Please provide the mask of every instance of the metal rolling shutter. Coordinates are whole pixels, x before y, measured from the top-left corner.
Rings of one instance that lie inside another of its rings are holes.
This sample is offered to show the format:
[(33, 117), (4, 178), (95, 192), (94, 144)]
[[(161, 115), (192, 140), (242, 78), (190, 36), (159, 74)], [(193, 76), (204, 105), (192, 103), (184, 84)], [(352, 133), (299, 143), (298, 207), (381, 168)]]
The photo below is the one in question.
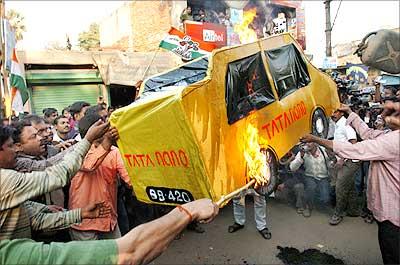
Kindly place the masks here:
[(62, 109), (70, 105), (76, 101), (85, 101), (91, 104), (97, 104), (97, 99), (101, 92), (98, 85), (94, 84), (87, 85), (63, 85), (41, 86), (32, 86), (32, 98), (33, 104), (32, 108), (34, 113), (41, 115), (44, 108), (52, 107), (57, 109), (60, 115), (62, 110)]

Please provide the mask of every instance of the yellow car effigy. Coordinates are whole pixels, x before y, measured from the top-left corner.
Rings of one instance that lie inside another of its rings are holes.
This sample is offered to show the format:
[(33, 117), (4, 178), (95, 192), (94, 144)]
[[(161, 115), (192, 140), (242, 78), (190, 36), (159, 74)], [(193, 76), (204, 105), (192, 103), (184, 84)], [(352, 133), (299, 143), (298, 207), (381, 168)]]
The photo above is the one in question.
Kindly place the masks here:
[(273, 192), (277, 181), (277, 161), (281, 158), (298, 142), (300, 137), (309, 132), (325, 138), (328, 132), (328, 117), (339, 107), (339, 102), (336, 85), (330, 77), (320, 71), (308, 61), (298, 43), (287, 33), (259, 40), (253, 43), (214, 50), (211, 56), (198, 59), (164, 73), (149, 78), (142, 84), (139, 99), (130, 105), (114, 112), (110, 119), (112, 124), (118, 128), (120, 137), (118, 145), (138, 199), (148, 203), (175, 205), (206, 197), (216, 201), (225, 195), (245, 185), (251, 177), (262, 183), (257, 177), (258, 172), (265, 170), (254, 159), (254, 153), (265, 153), (265, 164), (268, 168), (268, 192)]

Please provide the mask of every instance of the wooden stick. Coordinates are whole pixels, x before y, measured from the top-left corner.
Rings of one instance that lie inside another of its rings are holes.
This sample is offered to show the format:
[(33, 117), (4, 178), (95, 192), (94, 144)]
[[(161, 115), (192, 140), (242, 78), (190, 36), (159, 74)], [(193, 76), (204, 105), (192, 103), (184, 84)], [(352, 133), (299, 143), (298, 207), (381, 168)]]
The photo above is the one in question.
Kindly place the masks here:
[(146, 68), (143, 75), (142, 79), (143, 81), (151, 65), (153, 64), (154, 60), (160, 49), (160, 47), (158, 47), (158, 48), (155, 52), (152, 58), (152, 59)]
[(219, 207), (221, 208), (221, 205), (227, 201), (230, 200), (236, 196), (242, 191), (247, 189), (256, 183), (256, 181), (257, 180), (253, 179), (251, 181), (242, 187), (226, 195), (223, 195), (216, 203), (218, 206)]

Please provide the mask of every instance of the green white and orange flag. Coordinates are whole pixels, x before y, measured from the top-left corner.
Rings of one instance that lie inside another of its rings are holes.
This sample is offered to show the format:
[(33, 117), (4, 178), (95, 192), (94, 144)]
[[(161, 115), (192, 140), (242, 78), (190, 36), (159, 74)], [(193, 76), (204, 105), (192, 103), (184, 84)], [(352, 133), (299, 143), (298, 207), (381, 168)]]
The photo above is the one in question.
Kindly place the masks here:
[(11, 96), (11, 109), (18, 113), (24, 113), (24, 105), (28, 99), (29, 95), (27, 87), (24, 76), (24, 73), (17, 59), (16, 53), (15, 48), (12, 56), (10, 76)]
[(173, 27), (172, 26), (167, 35), (161, 42), (159, 47), (172, 51), (183, 59), (188, 61), (208, 54), (217, 47), (214, 44), (201, 41), (201, 40), (194, 39), (190, 36), (178, 30)]

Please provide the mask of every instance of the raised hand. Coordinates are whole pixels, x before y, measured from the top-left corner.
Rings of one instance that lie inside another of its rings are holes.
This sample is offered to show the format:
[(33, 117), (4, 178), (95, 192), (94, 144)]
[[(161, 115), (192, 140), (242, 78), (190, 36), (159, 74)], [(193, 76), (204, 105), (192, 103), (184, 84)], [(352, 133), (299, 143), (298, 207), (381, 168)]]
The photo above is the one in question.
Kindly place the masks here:
[(111, 209), (110, 206), (103, 201), (104, 202), (99, 202), (91, 203), (87, 206), (81, 209), (81, 213), (82, 219), (87, 219), (102, 218), (106, 217), (111, 213)]
[(347, 114), (348, 116), (352, 111), (350, 107), (350, 106), (343, 104), (342, 103), (338, 110), (342, 112)]
[(382, 114), (382, 117), (384, 117), (385, 121), (388, 125), (394, 129), (399, 129), (400, 127), (400, 102), (386, 102), (384, 106), (384, 110)]
[(47, 206), (50, 211), (54, 213), (59, 212), (64, 210), (64, 208), (57, 205), (49, 205)]
[(119, 135), (118, 130), (114, 127), (110, 127), (108, 131), (106, 133), (104, 138), (102, 142), (102, 145), (105, 150), (110, 150), (111, 146), (119, 139)]
[(304, 143), (314, 142), (319, 138), (311, 134), (307, 134), (305, 135), (304, 136), (300, 138), (300, 140), (303, 144)]
[(91, 143), (97, 139), (101, 137), (107, 132), (109, 128), (109, 124), (108, 122), (104, 123), (103, 121), (99, 120), (90, 127), (87, 132), (85, 138), (86, 139)]

